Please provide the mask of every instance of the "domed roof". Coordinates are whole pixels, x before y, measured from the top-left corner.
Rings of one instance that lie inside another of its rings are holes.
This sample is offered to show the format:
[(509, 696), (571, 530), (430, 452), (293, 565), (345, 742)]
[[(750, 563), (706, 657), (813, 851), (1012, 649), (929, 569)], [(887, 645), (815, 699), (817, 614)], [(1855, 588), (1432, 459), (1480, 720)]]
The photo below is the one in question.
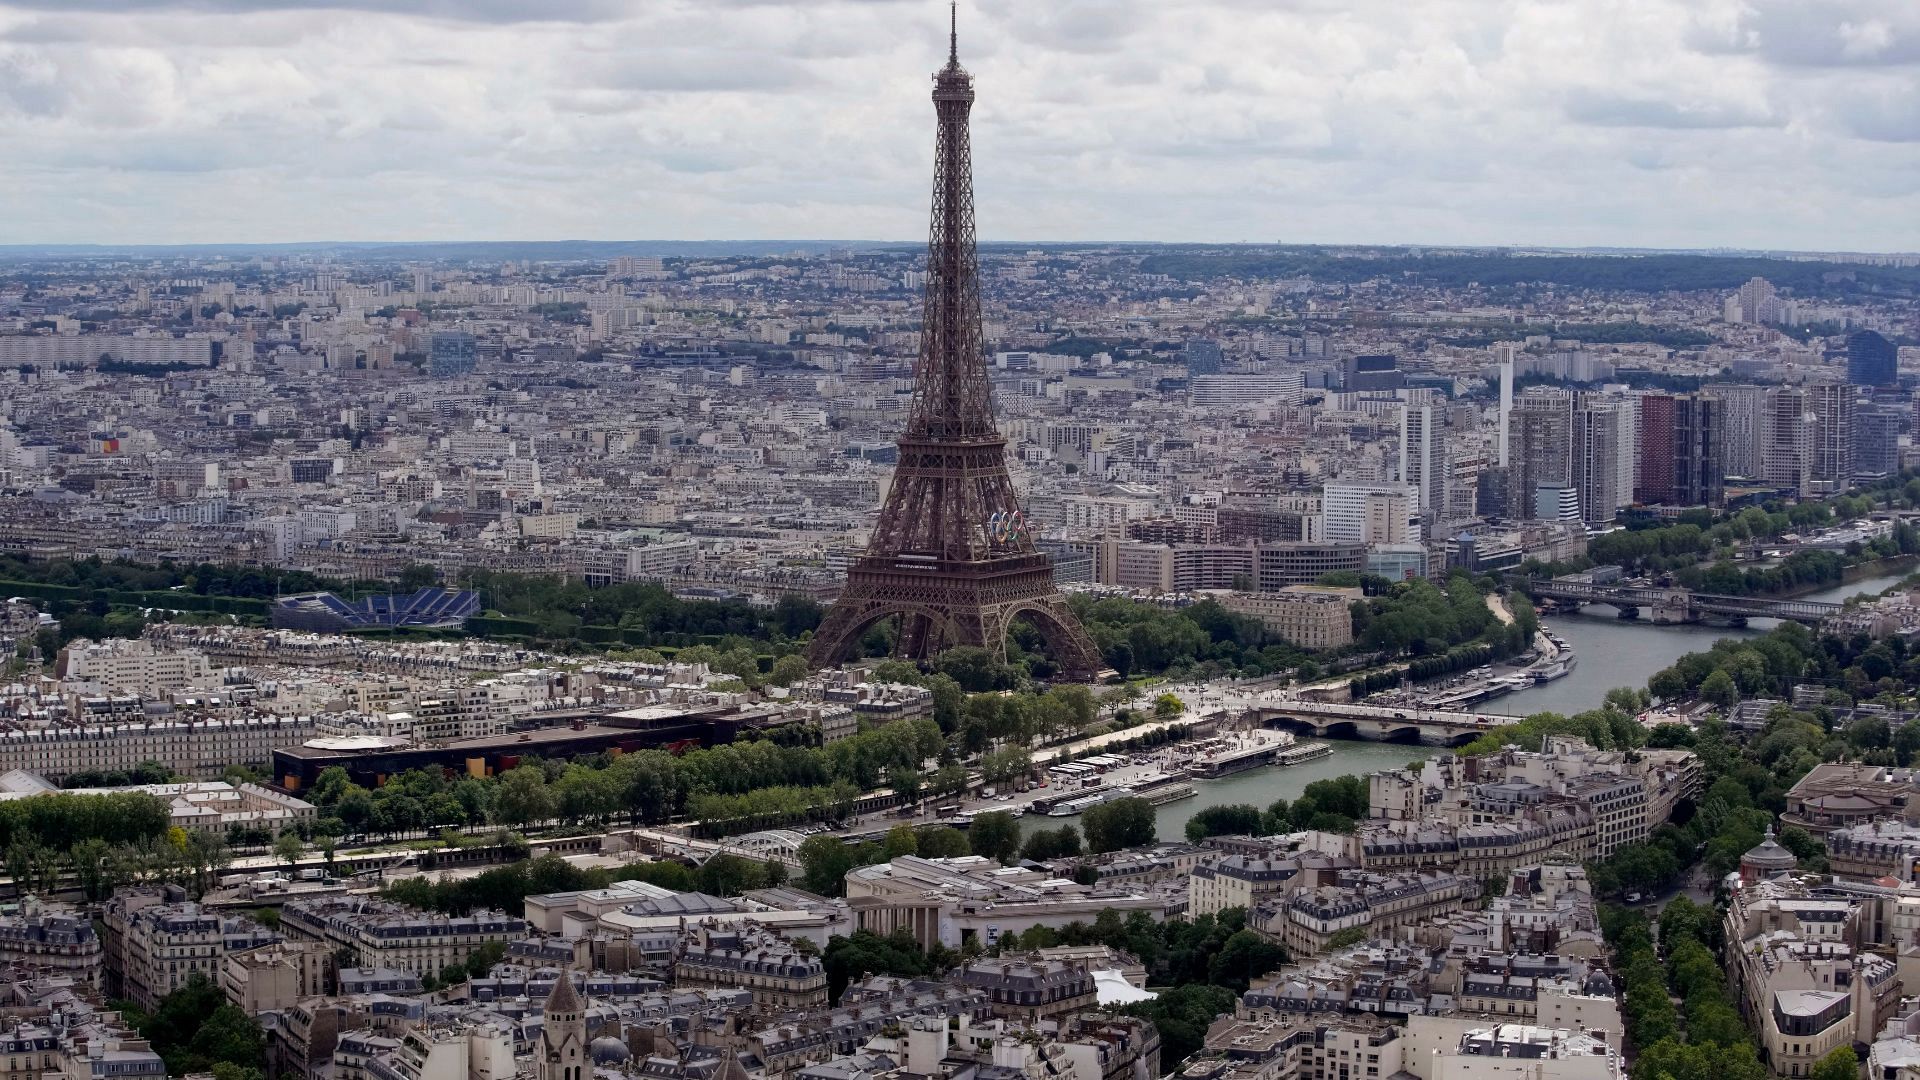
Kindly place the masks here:
[(1742, 864), (1760, 870), (1793, 870), (1799, 861), (1793, 853), (1779, 844), (1774, 838), (1773, 830), (1769, 828), (1762, 843), (1745, 853), (1741, 859)]
[(631, 1053), (624, 1041), (609, 1035), (603, 1035), (591, 1041), (589, 1049), (591, 1059), (595, 1065), (617, 1065), (627, 1063), (631, 1058)]

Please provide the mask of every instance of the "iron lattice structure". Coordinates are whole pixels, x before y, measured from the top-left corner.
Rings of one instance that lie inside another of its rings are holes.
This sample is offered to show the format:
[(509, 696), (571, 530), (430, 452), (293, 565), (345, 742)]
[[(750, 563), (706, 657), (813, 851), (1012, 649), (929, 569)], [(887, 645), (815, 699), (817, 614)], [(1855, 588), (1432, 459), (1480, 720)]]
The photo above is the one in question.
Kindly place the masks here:
[(896, 620), (895, 654), (923, 660), (956, 645), (983, 646), (1003, 654), (1007, 630), (1019, 618), (1038, 628), (1064, 674), (1090, 679), (1103, 668), (1099, 653), (1053, 581), (1051, 561), (1027, 534), (1005, 460), (1005, 444), (993, 418), (990, 386), (983, 358), (968, 115), (975, 97), (971, 77), (958, 63), (956, 32), (946, 67), (934, 75), (933, 97), (938, 123), (922, 334), (909, 421), (898, 442), (899, 461), (867, 549), (850, 567), (845, 588), (812, 640), (810, 662), (827, 667), (846, 659), (866, 631), (883, 620)]

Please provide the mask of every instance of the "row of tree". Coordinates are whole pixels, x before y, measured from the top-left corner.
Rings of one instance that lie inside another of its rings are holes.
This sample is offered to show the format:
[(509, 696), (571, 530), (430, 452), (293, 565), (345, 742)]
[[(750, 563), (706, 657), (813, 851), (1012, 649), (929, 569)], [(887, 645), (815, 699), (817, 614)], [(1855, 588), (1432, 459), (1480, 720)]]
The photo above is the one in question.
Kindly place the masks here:
[(305, 796), (320, 809), (322, 819), (310, 827), (315, 834), (374, 833), (383, 835), (490, 823), (516, 828), (556, 821), (572, 824), (603, 824), (618, 818), (656, 825), (686, 814), (724, 821), (723, 831), (743, 831), (844, 812), (856, 795), (890, 784), (911, 797), (936, 789), (957, 790), (967, 778), (957, 766), (922, 776), (922, 763), (940, 756), (948, 745), (933, 721), (909, 720), (885, 725), (818, 748), (780, 745), (766, 739), (686, 751), (678, 757), (659, 749), (569, 762), (534, 760), (489, 779), (462, 777), (450, 780), (440, 769), (421, 769), (399, 774), (371, 791), (353, 782), (344, 768), (326, 769)]
[(1277, 799), (1264, 811), (1250, 804), (1229, 804), (1201, 809), (1184, 826), (1188, 840), (1196, 843), (1210, 836), (1225, 835), (1274, 835), (1303, 830), (1350, 833), (1369, 815), (1368, 781), (1358, 776), (1350, 774), (1311, 782), (1296, 800)]
[(698, 891), (720, 897), (787, 883), (786, 866), (777, 862), (764, 862), (721, 853), (695, 868), (673, 861), (640, 862), (609, 870), (581, 869), (552, 854), (491, 868), (471, 877), (435, 881), (419, 875), (388, 884), (384, 891), (389, 898), (418, 908), (459, 916), (478, 910), (522, 911), (526, 896), (606, 887), (617, 881), (636, 880), (680, 892)]

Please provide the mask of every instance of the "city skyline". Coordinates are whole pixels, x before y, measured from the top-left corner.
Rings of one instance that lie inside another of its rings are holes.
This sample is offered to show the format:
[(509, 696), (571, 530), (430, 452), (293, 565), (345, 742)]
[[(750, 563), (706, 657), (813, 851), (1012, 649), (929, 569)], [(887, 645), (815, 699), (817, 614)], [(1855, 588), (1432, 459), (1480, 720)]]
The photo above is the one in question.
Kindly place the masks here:
[[(1026, 7), (986, 0), (960, 8), (989, 98), (978, 119), (984, 240), (1318, 243), (1877, 251), (1920, 249), (1920, 189), (1907, 166), (1920, 126), (1911, 104), (1920, 57), (1920, 17), (1899, 3), (1853, 0), (1809, 14), (1795, 5), (1646, 3), (1623, 13), (1595, 4), (1241, 5), (1229, 0), (1168, 13), (1146, 4)], [(944, 32), (945, 5), (917, 1), (687, 7), (598, 2), (438, 4), (401, 14), (382, 3), (311, 0), (154, 0), (126, 3), (0, 3), (0, 145), (16, 211), (0, 241), (20, 244), (461, 240), (639, 236), (668, 240), (912, 238), (929, 146), (908, 105)]]

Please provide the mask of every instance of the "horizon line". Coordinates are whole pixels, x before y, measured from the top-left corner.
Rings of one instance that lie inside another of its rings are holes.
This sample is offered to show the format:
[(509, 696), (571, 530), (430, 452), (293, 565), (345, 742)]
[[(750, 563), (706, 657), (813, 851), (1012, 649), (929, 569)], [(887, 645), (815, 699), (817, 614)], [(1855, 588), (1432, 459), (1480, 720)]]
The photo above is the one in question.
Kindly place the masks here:
[[(1862, 249), (1729, 246), (1685, 247), (1637, 244), (1564, 244), (1509, 242), (1460, 243), (1405, 241), (1377, 242), (1345, 241), (1330, 242), (1237, 240), (1233, 241), (1114, 239), (1040, 240), (1012, 238), (978, 240), (981, 246), (1027, 246), (1047, 248), (1096, 247), (1179, 247), (1273, 249), (1422, 249), (1432, 251), (1666, 254), (1712, 257), (1761, 256), (1855, 256), (1881, 258), (1920, 258), (1920, 249)], [(718, 239), (697, 240), (630, 238), (613, 240), (564, 238), (538, 239), (467, 239), (194, 241), (0, 241), (0, 252), (70, 249), (126, 249), (218, 251), (232, 249), (477, 246), (588, 245), (605, 247), (639, 245), (703, 247), (778, 246), (881, 248), (924, 247), (925, 240), (801, 238)]]

